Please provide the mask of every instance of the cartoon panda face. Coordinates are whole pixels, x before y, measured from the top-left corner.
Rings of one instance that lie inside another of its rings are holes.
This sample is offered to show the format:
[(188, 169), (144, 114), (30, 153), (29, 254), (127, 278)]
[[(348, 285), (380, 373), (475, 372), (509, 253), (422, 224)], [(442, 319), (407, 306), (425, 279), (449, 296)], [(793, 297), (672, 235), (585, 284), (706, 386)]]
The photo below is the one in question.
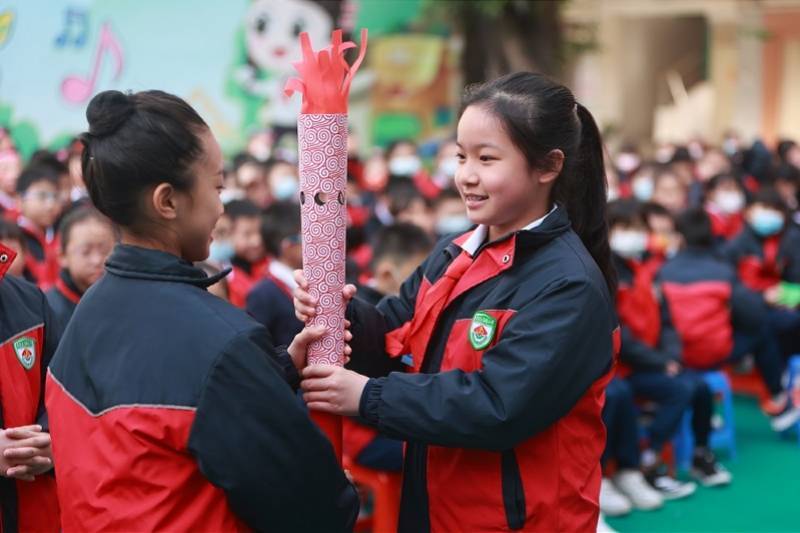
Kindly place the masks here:
[(314, 47), (319, 48), (325, 46), (329, 41), (332, 28), (331, 16), (320, 5), (308, 0), (257, 0), (250, 6), (245, 20), (246, 42), (250, 60), (259, 68), (266, 71), (285, 73), (294, 73), (292, 63), (300, 60), (302, 56), (299, 38), (300, 33), (307, 31)]

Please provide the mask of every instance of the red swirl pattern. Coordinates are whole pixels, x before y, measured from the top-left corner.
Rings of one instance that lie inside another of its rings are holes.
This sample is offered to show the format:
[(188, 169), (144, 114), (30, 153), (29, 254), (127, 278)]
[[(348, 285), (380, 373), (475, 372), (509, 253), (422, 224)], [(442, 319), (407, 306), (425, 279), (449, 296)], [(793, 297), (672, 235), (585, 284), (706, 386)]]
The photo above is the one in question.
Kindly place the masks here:
[[(345, 261), (346, 206), (338, 201), (340, 191), (343, 199), (346, 185), (347, 151), (347, 114), (300, 114), (298, 125), (300, 187), (304, 195), (301, 210), (304, 273), (309, 283), (309, 292), (319, 300), (318, 315), (310, 321), (310, 325), (325, 324), (329, 332), (321, 340), (311, 344), (308, 350), (308, 364), (324, 364), (342, 366), (344, 362), (344, 306), (342, 291), (345, 281)], [(322, 206), (314, 198), (321, 192), (327, 193)]]

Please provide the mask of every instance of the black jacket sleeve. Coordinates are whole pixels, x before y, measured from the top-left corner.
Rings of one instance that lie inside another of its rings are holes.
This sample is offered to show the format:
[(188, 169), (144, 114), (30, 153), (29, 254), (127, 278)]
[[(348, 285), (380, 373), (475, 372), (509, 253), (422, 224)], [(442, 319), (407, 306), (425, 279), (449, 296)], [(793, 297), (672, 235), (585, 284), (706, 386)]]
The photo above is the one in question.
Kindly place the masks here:
[(508, 323), (498, 343), (483, 355), (483, 369), (473, 372), (456, 370), (432, 374), (411, 374), (393, 373), (386, 377), (371, 380), (362, 397), (360, 414), (368, 422), (390, 437), (443, 446), (496, 450), (506, 450), (542, 431), (569, 412), (595, 381), (610, 369), (612, 358), (612, 332), (617, 325), (607, 295), (584, 280), (562, 280), (549, 287), (522, 306)]
[(651, 347), (636, 338), (628, 326), (623, 325), (621, 328), (622, 343), (620, 353), (620, 361), (630, 366), (635, 371), (656, 371), (660, 372), (664, 370), (668, 362), (677, 358), (656, 348)]
[(358, 496), (337, 463), (331, 445), (309, 418), (300, 401), (286, 385), (264, 331), (259, 328), (235, 337), (225, 349), (210, 372), (201, 394), (189, 440), (189, 449), (195, 456), (202, 474), (225, 492), (232, 510), (250, 527), (259, 531), (351, 531), (358, 512)]

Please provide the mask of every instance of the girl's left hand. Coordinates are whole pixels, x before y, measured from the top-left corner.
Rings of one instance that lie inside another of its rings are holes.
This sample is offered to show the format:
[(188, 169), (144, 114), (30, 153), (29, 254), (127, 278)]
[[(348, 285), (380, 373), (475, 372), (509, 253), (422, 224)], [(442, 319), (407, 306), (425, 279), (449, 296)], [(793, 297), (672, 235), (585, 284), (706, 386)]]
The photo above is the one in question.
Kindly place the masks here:
[(341, 367), (324, 365), (314, 365), (306, 368), (302, 373), (303, 380), (301, 386), (304, 393), (303, 397), (310, 409), (345, 416), (356, 416), (359, 411), (359, 403), (365, 386), (369, 378)]

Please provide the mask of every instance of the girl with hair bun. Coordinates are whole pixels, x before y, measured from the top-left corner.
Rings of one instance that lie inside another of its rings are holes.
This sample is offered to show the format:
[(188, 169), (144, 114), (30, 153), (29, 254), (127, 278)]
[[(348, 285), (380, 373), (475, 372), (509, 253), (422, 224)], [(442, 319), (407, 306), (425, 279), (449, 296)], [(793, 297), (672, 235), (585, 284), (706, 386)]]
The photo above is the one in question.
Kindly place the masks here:
[(82, 297), (48, 371), (46, 396), (64, 531), (223, 530), (349, 530), (357, 514), (357, 495), (338, 465), (331, 445), (311, 421), (294, 394), (308, 343), (324, 334), (324, 330), (304, 329), (287, 349), (274, 347), (267, 331), (241, 311), (206, 291), (229, 272), (210, 277), (192, 264), (208, 258), (211, 233), (223, 209), (219, 196), (223, 181), (223, 161), (219, 145), (205, 122), (184, 100), (159, 90), (128, 94), (108, 90), (93, 97), (86, 112), (90, 130), (81, 136), (83, 173), (92, 203), (121, 229), (121, 239), (106, 263), (106, 274)]

